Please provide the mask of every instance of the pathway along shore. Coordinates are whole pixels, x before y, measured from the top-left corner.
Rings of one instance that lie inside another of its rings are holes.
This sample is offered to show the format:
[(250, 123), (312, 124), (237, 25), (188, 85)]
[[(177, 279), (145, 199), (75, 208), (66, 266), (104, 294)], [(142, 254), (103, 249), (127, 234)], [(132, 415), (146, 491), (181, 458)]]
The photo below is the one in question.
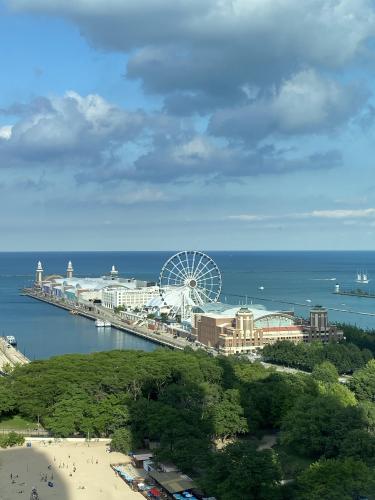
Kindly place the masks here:
[(68, 311), (74, 311), (74, 313), (92, 320), (101, 319), (110, 321), (113, 328), (145, 339), (155, 343), (169, 348), (183, 350), (186, 346), (194, 347), (194, 343), (187, 341), (184, 337), (173, 338), (173, 335), (165, 332), (156, 333), (149, 330), (147, 328), (135, 325), (128, 326), (114, 313), (100, 306), (95, 306), (95, 310), (88, 311), (78, 305), (72, 306), (58, 299), (46, 296), (46, 295), (33, 289), (28, 288), (22, 290), (22, 295), (45, 302), (54, 306), (59, 307)]
[(26, 364), (31, 361), (19, 351), (12, 346), (10, 346), (4, 337), (0, 337), (0, 372), (6, 372), (7, 367), (13, 367), (18, 364)]

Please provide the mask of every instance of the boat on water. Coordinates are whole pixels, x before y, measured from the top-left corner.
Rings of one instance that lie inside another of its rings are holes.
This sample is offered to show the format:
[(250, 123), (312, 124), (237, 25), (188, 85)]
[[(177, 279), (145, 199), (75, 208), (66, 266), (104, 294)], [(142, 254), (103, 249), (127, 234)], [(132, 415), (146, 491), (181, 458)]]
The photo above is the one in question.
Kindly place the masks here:
[(105, 327), (105, 323), (104, 321), (100, 319), (96, 319), (95, 323), (96, 327)]
[(15, 337), (13, 336), (6, 336), (5, 338), (8, 344), (12, 345), (13, 346), (17, 346), (17, 341)]
[(358, 283), (365, 284), (369, 283), (370, 280), (369, 280), (367, 272), (364, 272), (360, 271), (362, 272), (357, 272), (357, 276), (356, 281)]
[(104, 326), (107, 327), (111, 327), (112, 326), (110, 322), (106, 320), (104, 322)]

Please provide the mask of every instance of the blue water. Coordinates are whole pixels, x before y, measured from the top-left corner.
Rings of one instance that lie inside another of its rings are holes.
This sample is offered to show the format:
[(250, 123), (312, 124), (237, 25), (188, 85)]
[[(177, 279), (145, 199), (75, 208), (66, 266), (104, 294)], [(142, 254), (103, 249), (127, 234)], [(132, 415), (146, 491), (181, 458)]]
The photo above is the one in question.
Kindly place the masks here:
[[(65, 311), (20, 295), (19, 290), (33, 282), (36, 262), (41, 259), (46, 274), (64, 274), (68, 259), (72, 260), (76, 276), (97, 276), (107, 273), (114, 263), (123, 276), (156, 281), (162, 265), (174, 252), (61, 252), (39, 253), (0, 253), (0, 334), (16, 335), (21, 350), (31, 359), (39, 359), (58, 354), (77, 352), (81, 353), (118, 348), (152, 350), (156, 347), (153, 343), (113, 329), (109, 332), (98, 331), (92, 321), (71, 315)], [(297, 314), (307, 315), (309, 305), (321, 304), (328, 307), (375, 313), (375, 299), (371, 299), (333, 295), (335, 281), (349, 288), (356, 288), (355, 277), (357, 269), (365, 269), (373, 280), (366, 288), (375, 290), (375, 252), (208, 252), (220, 268), (223, 281), (222, 300), (232, 304), (246, 303), (261, 303), (269, 309), (294, 309)], [(367, 328), (375, 328), (375, 317), (329, 311), (331, 321), (345, 321)], [(265, 299), (281, 300), (306, 304), (307, 307), (290, 305), (269, 301)], [(261, 285), (265, 290), (258, 290)]]

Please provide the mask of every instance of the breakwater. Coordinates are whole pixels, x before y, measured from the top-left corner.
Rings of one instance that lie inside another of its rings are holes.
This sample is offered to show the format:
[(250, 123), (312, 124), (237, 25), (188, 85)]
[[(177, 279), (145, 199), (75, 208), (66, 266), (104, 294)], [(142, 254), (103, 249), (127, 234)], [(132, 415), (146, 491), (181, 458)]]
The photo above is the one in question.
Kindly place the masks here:
[[(259, 301), (290, 305), (293, 306), (297, 306), (303, 308), (311, 308), (311, 304), (309, 302), (308, 304), (295, 301), (288, 301), (280, 299), (250, 295), (243, 295), (227, 293), (228, 297), (235, 297), (245, 299), (246, 303), (243, 304), (248, 306), (248, 299)], [(364, 316), (375, 317), (375, 313), (362, 311), (353, 310), (345, 308), (333, 307), (325, 307), (328, 311), (332, 311), (351, 314), (354, 315)], [(368, 295), (358, 295), (353, 293), (333, 292), (334, 295), (346, 295), (353, 296), (368, 297)]]
[(157, 333), (149, 330), (145, 327), (137, 325), (127, 325), (114, 313), (102, 307), (95, 305), (95, 310), (88, 310), (83, 306), (76, 304), (72, 305), (55, 298), (46, 295), (32, 288), (26, 288), (21, 291), (22, 295), (47, 303), (51, 305), (65, 310), (70, 313), (81, 316), (93, 321), (100, 319), (110, 321), (113, 328), (144, 339), (165, 347), (182, 350), (187, 346), (192, 346), (192, 344), (182, 337), (174, 338), (171, 334), (164, 332)]
[(361, 290), (341, 290), (337, 291), (332, 292), (337, 295), (341, 295), (357, 297), (364, 298), (375, 298), (375, 294), (373, 291), (369, 292)]

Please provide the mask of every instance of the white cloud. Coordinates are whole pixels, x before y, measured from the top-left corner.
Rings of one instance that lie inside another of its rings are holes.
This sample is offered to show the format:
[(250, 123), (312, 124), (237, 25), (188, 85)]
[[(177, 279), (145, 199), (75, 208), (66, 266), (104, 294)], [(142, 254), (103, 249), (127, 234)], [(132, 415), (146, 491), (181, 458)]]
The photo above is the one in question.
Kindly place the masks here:
[(4, 126), (0, 127), (0, 139), (7, 140), (8, 140), (11, 138), (12, 132), (12, 128), (14, 128), (10, 125), (6, 126)]
[(266, 219), (269, 219), (278, 218), (278, 217), (270, 215), (265, 215), (245, 214), (240, 214), (238, 215), (230, 215), (225, 218), (227, 219), (236, 220), (248, 222), (253, 222), (262, 221)]
[(0, 157), (5, 158), (11, 163), (19, 161), (55, 164), (74, 163), (78, 165), (94, 163), (98, 166), (109, 160), (119, 147), (138, 136), (144, 125), (144, 114), (140, 112), (129, 113), (122, 109), (110, 103), (97, 94), (90, 94), (82, 97), (77, 92), (69, 91), (63, 97), (57, 96), (49, 98), (37, 99), (25, 105), (12, 105), (12, 112), (18, 114), (18, 121), (11, 127), (3, 127), (0, 131), (0, 136), (7, 141), (0, 141)]
[(368, 209), (334, 210), (315, 210), (308, 212), (299, 212), (280, 214), (246, 214), (230, 215), (224, 218), (231, 220), (235, 220), (247, 222), (255, 222), (267, 220), (271, 220), (306, 219), (310, 218), (323, 219), (341, 219), (345, 222), (346, 220), (359, 219), (366, 219), (375, 217), (375, 208), (366, 208)]
[(342, 210), (316, 210), (306, 215), (319, 218), (342, 219), (365, 218), (370, 218), (375, 216), (375, 208), (370, 208), (366, 209)]

